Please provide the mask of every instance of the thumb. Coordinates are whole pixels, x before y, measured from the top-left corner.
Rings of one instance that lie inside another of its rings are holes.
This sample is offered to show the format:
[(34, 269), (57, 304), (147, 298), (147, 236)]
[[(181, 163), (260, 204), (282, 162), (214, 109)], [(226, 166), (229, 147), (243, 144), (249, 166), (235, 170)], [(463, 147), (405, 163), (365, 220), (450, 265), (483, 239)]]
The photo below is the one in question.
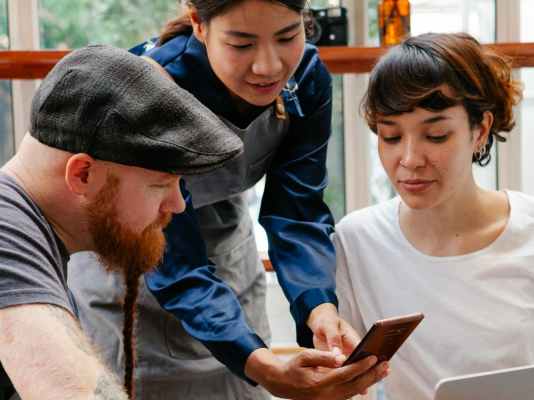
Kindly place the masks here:
[(342, 354), (343, 348), (343, 343), (341, 334), (339, 328), (339, 324), (328, 324), (323, 327), (323, 332), (326, 338), (327, 345), (329, 350), (333, 352), (338, 354)]
[(296, 356), (294, 356), (299, 358), (298, 361), (301, 366), (314, 367), (337, 368), (342, 366), (346, 360), (346, 356), (337, 353), (315, 350), (309, 349), (303, 351)]

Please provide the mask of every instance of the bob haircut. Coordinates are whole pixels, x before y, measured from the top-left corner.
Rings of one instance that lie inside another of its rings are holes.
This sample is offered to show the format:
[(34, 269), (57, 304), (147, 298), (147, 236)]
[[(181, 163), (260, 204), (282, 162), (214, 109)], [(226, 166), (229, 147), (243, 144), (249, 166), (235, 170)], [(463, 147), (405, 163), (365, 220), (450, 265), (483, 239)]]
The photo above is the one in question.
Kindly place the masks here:
[(489, 111), (493, 114), (494, 120), (481, 159), (477, 160), (473, 154), (472, 162), (483, 166), (490, 162), (490, 150), (495, 140), (505, 143), (506, 139), (500, 132), (510, 132), (515, 125), (512, 108), (522, 100), (522, 83), (513, 79), (511, 59), (482, 45), (468, 33), (439, 34), (429, 33), (407, 39), (403, 43), (392, 48), (381, 58), (371, 73), (368, 89), (361, 103), (361, 112), (372, 131), (377, 134), (377, 116), (398, 115), (411, 112), (418, 107), (433, 111), (438, 111), (459, 105), (465, 106), (469, 119), (470, 129), (475, 129), (482, 121), (484, 112)]

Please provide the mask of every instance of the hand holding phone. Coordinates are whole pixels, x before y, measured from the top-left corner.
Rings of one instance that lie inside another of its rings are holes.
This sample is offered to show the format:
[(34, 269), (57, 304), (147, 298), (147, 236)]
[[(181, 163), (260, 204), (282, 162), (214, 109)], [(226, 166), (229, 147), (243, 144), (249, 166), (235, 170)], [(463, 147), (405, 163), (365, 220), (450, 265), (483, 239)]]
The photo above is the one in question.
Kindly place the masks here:
[(418, 313), (399, 317), (380, 320), (375, 323), (368, 332), (345, 362), (344, 365), (348, 365), (361, 360), (369, 356), (373, 355), (377, 357), (377, 364), (384, 361), (389, 361), (392, 357), (418, 325), (424, 317), (423, 313)]

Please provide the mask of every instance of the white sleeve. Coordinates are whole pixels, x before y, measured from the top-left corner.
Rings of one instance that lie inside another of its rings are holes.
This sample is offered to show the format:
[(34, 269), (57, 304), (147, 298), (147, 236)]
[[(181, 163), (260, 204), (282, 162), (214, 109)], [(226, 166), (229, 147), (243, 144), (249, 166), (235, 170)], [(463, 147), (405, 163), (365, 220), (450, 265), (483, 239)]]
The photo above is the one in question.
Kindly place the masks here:
[(336, 285), (336, 292), (339, 302), (339, 311), (340, 317), (349, 323), (357, 332), (362, 338), (367, 333), (357, 302), (356, 293), (352, 283), (351, 272), (357, 271), (354, 264), (354, 258), (349, 262), (346, 255), (343, 237), (341, 233), (337, 232), (332, 235), (332, 240), (336, 248), (337, 260)]

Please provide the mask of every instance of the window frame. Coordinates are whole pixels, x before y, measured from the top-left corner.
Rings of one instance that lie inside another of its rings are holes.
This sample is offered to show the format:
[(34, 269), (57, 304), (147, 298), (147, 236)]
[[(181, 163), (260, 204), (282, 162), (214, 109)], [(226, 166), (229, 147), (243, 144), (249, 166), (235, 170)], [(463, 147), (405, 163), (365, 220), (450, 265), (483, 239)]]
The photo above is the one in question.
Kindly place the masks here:
[[(39, 0), (8, 0), (7, 4), (10, 45), (10, 50), (40, 50), (39, 29)], [(20, 145), (29, 125), (29, 117), (32, 100), (35, 92), (40, 84), (41, 80), (27, 80), (13, 79), (12, 84), (13, 124), (15, 136), (15, 151), (18, 151)]]

